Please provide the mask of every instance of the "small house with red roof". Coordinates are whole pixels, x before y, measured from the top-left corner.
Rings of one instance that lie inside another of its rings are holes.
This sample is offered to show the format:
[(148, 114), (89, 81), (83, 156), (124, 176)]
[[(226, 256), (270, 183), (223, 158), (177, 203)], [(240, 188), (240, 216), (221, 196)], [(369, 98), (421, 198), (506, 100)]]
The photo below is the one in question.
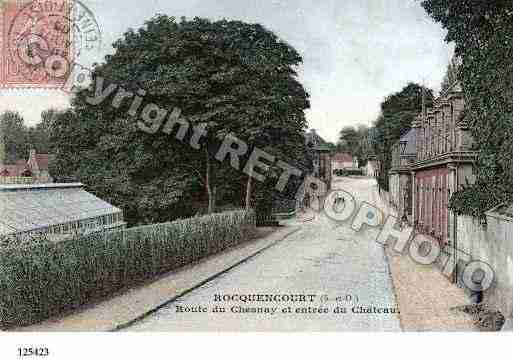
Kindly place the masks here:
[(49, 165), (53, 158), (53, 156), (48, 154), (38, 154), (35, 150), (31, 150), (29, 154), (29, 160), (18, 160), (13, 164), (4, 164), (0, 163), (0, 183), (5, 184), (37, 183), (52, 183), (54, 179), (50, 176), (49, 169)]
[(49, 165), (54, 156), (47, 154), (38, 154), (35, 150), (31, 150), (29, 154), (29, 158), (27, 162), (27, 168), (31, 171), (32, 175), (35, 179), (36, 183), (51, 183), (54, 181), (50, 175), (49, 170)]
[(348, 169), (357, 169), (358, 167), (358, 162), (357, 158), (352, 156), (350, 153), (340, 152), (335, 154), (332, 158), (332, 167), (333, 171)]

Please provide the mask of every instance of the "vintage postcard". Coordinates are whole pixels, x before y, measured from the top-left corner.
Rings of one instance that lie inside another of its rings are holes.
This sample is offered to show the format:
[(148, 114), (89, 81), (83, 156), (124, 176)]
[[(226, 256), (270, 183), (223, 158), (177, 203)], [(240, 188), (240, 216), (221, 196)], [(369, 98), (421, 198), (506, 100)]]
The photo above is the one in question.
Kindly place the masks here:
[[(0, 0), (0, 327), (3, 333), (94, 332), (152, 333), (159, 332), (469, 332), (510, 331), (513, 327), (513, 56), (513, 4), (509, 1), (430, 0), (317, 0), (198, 0), (192, 1)], [(52, 356), (49, 347), (19, 346), (18, 356)]]

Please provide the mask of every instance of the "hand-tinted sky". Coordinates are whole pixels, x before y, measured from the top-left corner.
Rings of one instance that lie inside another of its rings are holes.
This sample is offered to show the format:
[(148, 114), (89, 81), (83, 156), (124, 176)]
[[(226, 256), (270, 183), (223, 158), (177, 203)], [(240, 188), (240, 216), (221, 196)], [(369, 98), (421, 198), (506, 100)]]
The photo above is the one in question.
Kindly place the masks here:
[[(438, 89), (451, 54), (451, 47), (444, 43), (444, 31), (429, 19), (417, 0), (355, 0), (351, 1), (329, 0), (113, 0), (106, 1), (82, 0), (95, 14), (103, 32), (104, 48), (95, 60), (99, 61), (107, 52), (111, 51), (110, 44), (122, 35), (128, 27), (137, 28), (156, 13), (164, 13), (178, 18), (182, 16), (190, 17), (197, 16), (215, 19), (225, 18), (261, 23), (296, 48), (303, 55), (304, 63), (300, 71), (301, 80), (311, 96), (311, 108), (307, 114), (309, 125), (330, 141), (336, 141), (338, 131), (345, 125), (371, 124), (379, 112), (379, 104), (385, 96), (400, 89), (410, 81), (423, 82), (434, 89)], [(25, 91), (0, 91), (0, 112), (6, 108), (19, 110), (30, 124), (38, 123), (41, 110), (51, 107), (64, 107), (68, 99), (62, 94), (57, 92)]]

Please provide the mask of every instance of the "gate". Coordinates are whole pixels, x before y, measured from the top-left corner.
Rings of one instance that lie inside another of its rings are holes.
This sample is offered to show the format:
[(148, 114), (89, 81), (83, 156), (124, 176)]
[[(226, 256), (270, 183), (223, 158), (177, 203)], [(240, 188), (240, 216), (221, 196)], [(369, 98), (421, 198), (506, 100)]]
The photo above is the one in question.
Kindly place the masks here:
[(446, 244), (448, 237), (448, 222), (449, 214), (448, 205), (450, 192), (449, 189), (449, 171), (447, 167), (434, 168), (418, 171), (415, 175), (415, 181), (416, 185), (415, 192), (415, 207), (417, 210), (415, 214), (415, 222), (418, 232), (434, 237), (442, 244)]

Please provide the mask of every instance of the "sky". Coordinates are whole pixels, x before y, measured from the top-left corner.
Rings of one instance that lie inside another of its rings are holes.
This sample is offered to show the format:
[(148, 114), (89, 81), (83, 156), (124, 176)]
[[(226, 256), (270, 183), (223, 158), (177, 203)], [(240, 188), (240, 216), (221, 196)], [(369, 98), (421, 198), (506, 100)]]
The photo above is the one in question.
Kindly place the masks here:
[[(111, 44), (129, 28), (137, 29), (148, 19), (160, 12), (177, 18), (198, 16), (213, 19), (233, 19), (262, 24), (298, 50), (304, 61), (299, 71), (300, 80), (311, 97), (311, 108), (306, 113), (309, 125), (328, 141), (337, 142), (338, 133), (345, 125), (371, 125), (378, 115), (380, 102), (389, 94), (399, 91), (409, 82), (417, 82), (438, 90), (453, 50), (452, 46), (444, 42), (445, 31), (430, 19), (420, 5), (419, 0), (226, 0), (81, 0), (95, 15), (102, 32), (102, 45), (80, 61), (85, 65), (102, 61), (105, 55), (112, 52)], [(53, 90), (0, 90), (0, 113), (6, 109), (20, 111), (28, 125), (33, 125), (40, 121), (40, 112), (48, 108), (65, 108), (70, 101), (66, 94)]]

